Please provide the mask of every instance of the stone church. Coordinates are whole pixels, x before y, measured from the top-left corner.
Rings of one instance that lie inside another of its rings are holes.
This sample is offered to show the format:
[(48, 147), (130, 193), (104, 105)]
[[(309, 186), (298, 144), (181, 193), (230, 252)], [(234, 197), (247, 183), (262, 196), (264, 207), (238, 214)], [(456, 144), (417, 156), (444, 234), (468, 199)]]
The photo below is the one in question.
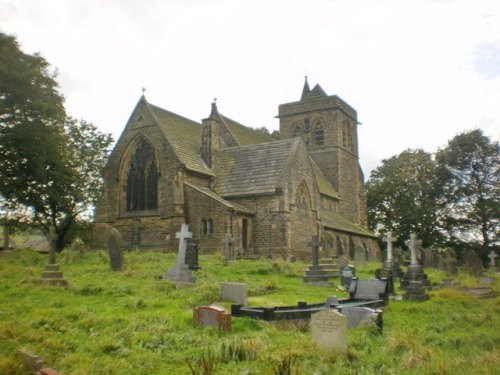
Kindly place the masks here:
[(306, 78), (300, 101), (279, 105), (280, 141), (247, 127), (221, 114), (213, 102), (210, 114), (201, 124), (151, 104), (142, 95), (111, 154), (104, 171), (104, 194), (96, 208), (92, 247), (103, 247), (105, 243), (103, 223), (117, 228), (129, 247), (175, 250), (178, 245), (175, 235), (182, 223), (187, 223), (201, 253), (223, 252), (223, 240), (227, 234), (233, 239), (235, 255), (241, 257), (264, 257), (309, 260), (311, 256), (311, 237), (316, 236), (321, 239), (322, 256), (344, 255), (352, 258), (360, 251), (369, 259), (379, 258), (380, 252), (376, 238), (367, 228), (366, 202), (362, 172), (358, 161), (357, 112), (337, 95), (328, 96), (318, 84), (311, 90)]

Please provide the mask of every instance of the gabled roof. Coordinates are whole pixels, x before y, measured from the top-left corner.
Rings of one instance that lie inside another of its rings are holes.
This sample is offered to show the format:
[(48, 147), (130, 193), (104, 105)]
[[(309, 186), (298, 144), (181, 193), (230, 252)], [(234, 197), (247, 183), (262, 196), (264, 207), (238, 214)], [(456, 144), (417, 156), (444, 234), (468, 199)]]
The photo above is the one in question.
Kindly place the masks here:
[(241, 147), (234, 147), (220, 150), (220, 156), (221, 170), (215, 186), (214, 191), (223, 197), (256, 195), (263, 194), (271, 194), (276, 192), (276, 189), (280, 187), (280, 178), (287, 165), (287, 161), (297, 148), (300, 138), (291, 139)]
[(321, 210), (320, 215), (321, 220), (321, 224), (325, 227), (349, 233), (376, 238), (378, 237), (367, 229), (358, 224), (351, 221), (340, 214), (328, 211)]
[(269, 135), (258, 132), (252, 128), (243, 125), (233, 120), (226, 117), (219, 113), (220, 118), (228, 130), (232, 135), (240, 146), (244, 146), (258, 144), (268, 142), (272, 142), (276, 140)]
[(143, 98), (156, 120), (160, 128), (176, 154), (180, 161), (189, 170), (212, 176), (214, 175), (213, 171), (204, 163), (200, 156), (201, 136), (201, 124), (183, 117), (146, 102), (145, 98)]
[(327, 95), (324, 90), (323, 90), (319, 84), (316, 84), (312, 90), (306, 95), (301, 98), (301, 100), (314, 99), (312, 98), (323, 97), (327, 97)]
[(319, 191), (322, 194), (336, 199), (340, 199), (338, 192), (337, 192), (331, 184), (326, 178), (312, 158), (310, 158), (311, 163), (313, 166), (313, 170), (316, 181), (318, 185)]
[(186, 182), (184, 182), (185, 185), (190, 187), (196, 190), (210, 198), (233, 210), (237, 212), (248, 214), (255, 214), (252, 211), (240, 205), (233, 202), (228, 201), (224, 199), (214, 192), (207, 188), (196, 185)]

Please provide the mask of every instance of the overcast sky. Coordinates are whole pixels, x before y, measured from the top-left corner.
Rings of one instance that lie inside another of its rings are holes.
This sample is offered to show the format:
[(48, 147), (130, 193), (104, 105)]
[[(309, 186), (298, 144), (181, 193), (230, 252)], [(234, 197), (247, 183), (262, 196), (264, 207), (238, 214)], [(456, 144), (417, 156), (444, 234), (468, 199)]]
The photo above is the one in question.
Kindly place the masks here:
[(500, 0), (494, 0), (247, 0), (0, 0), (0, 31), (15, 35), (24, 51), (30, 53), (38, 51), (59, 71), (58, 80), (70, 115), (93, 122), (103, 131), (112, 133), (117, 140), (144, 88), (149, 102), (199, 122), (210, 113), (210, 104), (215, 96), (220, 113), (248, 126), (278, 129), (278, 104), (299, 100), (306, 74), (312, 87), (318, 82), (329, 95), (337, 94), (358, 111), (360, 160), (366, 176), (384, 160), (409, 148), (420, 148), (433, 153), (459, 132), (479, 127), (497, 141), (500, 133)]

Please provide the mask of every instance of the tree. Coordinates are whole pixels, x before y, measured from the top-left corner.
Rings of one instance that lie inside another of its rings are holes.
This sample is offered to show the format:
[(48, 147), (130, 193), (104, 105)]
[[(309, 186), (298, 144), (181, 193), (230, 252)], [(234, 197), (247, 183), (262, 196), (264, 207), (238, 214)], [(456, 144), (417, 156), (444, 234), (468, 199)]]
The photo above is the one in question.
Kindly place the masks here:
[(402, 246), (411, 232), (417, 233), (422, 238), (424, 246), (430, 246), (439, 241), (439, 234), (436, 227), (437, 216), (435, 208), (436, 202), (435, 165), (431, 155), (422, 150), (407, 150), (389, 159), (383, 160), (382, 165), (372, 172), (366, 184), (369, 225), (379, 236), (383, 235), (388, 231), (394, 231), (398, 236), (398, 245)]
[(58, 248), (62, 249), (69, 240), (67, 234), (70, 228), (77, 225), (83, 214), (95, 202), (101, 183), (100, 173), (105, 161), (112, 141), (111, 136), (100, 133), (94, 125), (81, 121), (79, 122), (70, 118), (66, 119), (62, 96), (57, 91), (58, 86), (54, 74), (49, 73), (47, 61), (38, 54), (30, 55), (22, 52), (14, 37), (0, 33), (0, 194), (8, 207), (24, 206), (30, 210), (32, 220), (38, 223), (47, 234), (50, 225), (54, 225), (59, 236)]
[(440, 223), (441, 227), (446, 235), (447, 242), (458, 250), (469, 248), (478, 250), (480, 255), (486, 260), (486, 254), (493, 248), (498, 246), (498, 239), (497, 234), (500, 229), (500, 169), (499, 146), (498, 142), (493, 142), (478, 129), (462, 133), (450, 140), (445, 148), (437, 152), (436, 156), (438, 176), (441, 188), (441, 199), (442, 217)]

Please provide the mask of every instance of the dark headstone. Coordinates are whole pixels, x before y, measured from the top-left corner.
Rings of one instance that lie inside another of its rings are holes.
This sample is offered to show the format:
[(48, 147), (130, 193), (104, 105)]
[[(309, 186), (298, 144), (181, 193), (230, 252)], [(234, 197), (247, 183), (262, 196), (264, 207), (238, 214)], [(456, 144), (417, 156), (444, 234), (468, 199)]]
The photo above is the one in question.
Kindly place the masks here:
[(123, 255), (121, 246), (122, 238), (119, 232), (114, 228), (110, 230), (107, 242), (108, 250), (110, 261), (110, 269), (113, 271), (121, 271), (123, 264)]
[(194, 240), (188, 240), (186, 250), (186, 265), (187, 263), (189, 269), (192, 270), (198, 270), (202, 267), (199, 266), (198, 259), (199, 254), (198, 249), (198, 245), (196, 241)]
[(480, 276), (483, 271), (483, 266), (482, 261), (474, 250), (465, 250), (462, 254), (462, 266), (464, 270), (468, 273), (473, 276)]
[(352, 281), (353, 277), (356, 277), (356, 270), (354, 266), (346, 265), (340, 269), (340, 281), (341, 285), (348, 289), (349, 289)]
[(429, 299), (428, 295), (426, 294), (426, 290), (424, 285), (422, 281), (420, 280), (410, 280), (408, 287), (406, 288), (406, 292), (404, 293), (403, 298), (405, 300), (414, 300), (423, 301)]
[(457, 275), (458, 271), (457, 260), (455, 252), (452, 250), (448, 250), (444, 255), (443, 263), (443, 267), (446, 275), (449, 276), (453, 276)]
[(383, 300), (387, 303), (389, 295), (387, 280), (384, 279), (380, 280), (375, 278), (361, 279), (354, 278), (349, 292), (351, 297), (357, 300)]
[(400, 285), (402, 289), (407, 289), (411, 281), (420, 281), (424, 287), (429, 287), (429, 282), (427, 276), (424, 272), (423, 267), (419, 265), (411, 265), (407, 267), (407, 272), (403, 276), (400, 281)]
[(380, 280), (384, 279), (387, 280), (387, 287), (389, 294), (394, 296), (395, 294), (394, 281), (394, 274), (393, 270), (384, 268), (380, 268), (382, 269), (377, 269), (375, 272), (375, 277)]
[(436, 268), (436, 258), (433, 250), (429, 248), (424, 248), (422, 251), (422, 263), (425, 269), (426, 268)]

